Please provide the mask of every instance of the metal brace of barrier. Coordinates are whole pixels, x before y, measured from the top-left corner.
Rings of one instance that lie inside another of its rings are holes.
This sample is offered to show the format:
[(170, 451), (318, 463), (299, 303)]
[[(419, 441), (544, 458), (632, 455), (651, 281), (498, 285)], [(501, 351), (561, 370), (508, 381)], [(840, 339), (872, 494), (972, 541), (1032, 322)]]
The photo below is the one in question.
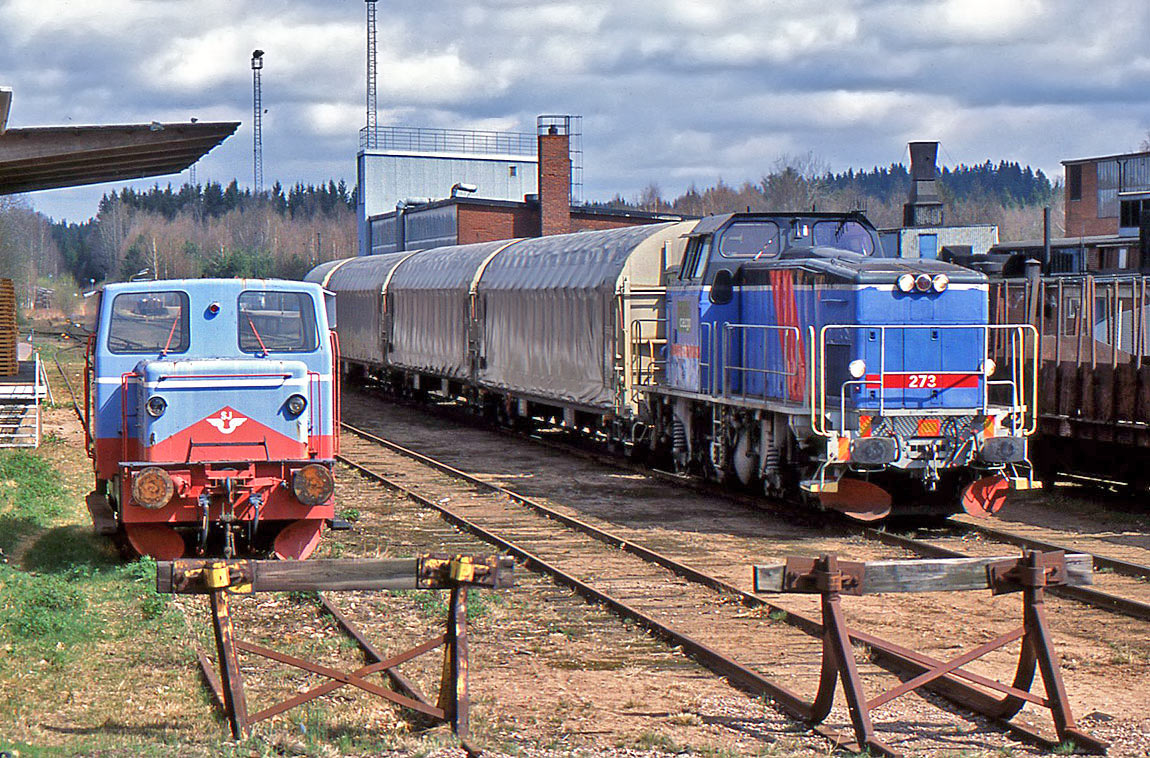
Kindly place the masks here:
[[(837, 678), (841, 682), (859, 749), (886, 756), (901, 755), (877, 737), (870, 717), (873, 710), (911, 692), (940, 684), (974, 693), (979, 713), (1008, 721), (1028, 703), (1050, 710), (1059, 741), (1093, 753), (1104, 754), (1108, 745), (1077, 728), (1062, 679), (1059, 660), (1052, 643), (1044, 609), (1044, 587), (1092, 584), (1092, 559), (1088, 555), (1030, 551), (1021, 557), (882, 561), (862, 563), (841, 561), (832, 553), (819, 558), (789, 557), (785, 564), (754, 566), (755, 592), (821, 594), (823, 652), (819, 686), (813, 702), (802, 710), (812, 724), (822, 723), (832, 710)], [(991, 589), (995, 595), (1021, 591), (1023, 600), (1023, 625), (946, 662), (887, 643), (847, 627), (841, 607), (841, 596), (902, 592), (953, 591)], [(881, 647), (916, 664), (901, 684), (867, 700), (851, 646), (852, 639)], [(1021, 650), (1015, 674), (1010, 685), (964, 670), (964, 666), (1021, 638)], [(1041, 671), (1046, 697), (1030, 693), (1037, 667)], [(1003, 696), (988, 695), (986, 690)]]
[[(468, 647), (466, 614), (468, 588), (504, 589), (513, 585), (513, 559), (499, 556), (426, 555), (412, 559), (283, 561), (186, 559), (157, 563), (157, 591), (161, 593), (209, 594), (219, 673), (201, 651), (197, 651), (199, 663), (236, 740), (249, 732), (251, 725), (316, 699), (349, 685), (437, 721), (449, 724), (469, 756), (481, 753), (469, 743)], [(342, 628), (356, 639), (369, 659), (366, 665), (346, 673), (236, 638), (228, 597), (263, 592), (310, 591), (390, 591), (410, 589), (450, 589), (445, 633), (388, 658), (379, 653), (343, 615), (320, 596), (322, 604)], [(321, 676), (329, 681), (255, 712), (249, 711), (237, 654), (241, 651)], [(443, 646), (443, 666), (438, 697), (434, 704), (396, 669), (400, 665)], [(392, 689), (368, 680), (376, 672), (389, 677)]]

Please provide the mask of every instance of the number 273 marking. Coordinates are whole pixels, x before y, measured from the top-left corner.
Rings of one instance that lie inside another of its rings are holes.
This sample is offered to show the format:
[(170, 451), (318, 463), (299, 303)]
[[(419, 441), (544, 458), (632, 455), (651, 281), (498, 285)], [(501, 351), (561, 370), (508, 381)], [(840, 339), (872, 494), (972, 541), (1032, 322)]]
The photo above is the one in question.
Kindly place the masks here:
[(908, 388), (937, 388), (937, 375), (933, 374), (910, 374), (908, 378)]

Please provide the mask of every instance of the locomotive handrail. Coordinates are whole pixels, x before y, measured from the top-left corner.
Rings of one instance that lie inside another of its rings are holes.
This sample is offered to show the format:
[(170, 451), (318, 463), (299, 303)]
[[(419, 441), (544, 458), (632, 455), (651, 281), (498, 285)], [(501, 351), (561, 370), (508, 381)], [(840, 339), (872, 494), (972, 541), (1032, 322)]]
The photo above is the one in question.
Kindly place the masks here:
[[(721, 354), (722, 358), (722, 395), (725, 397), (731, 395), (729, 378), (732, 371), (744, 373), (780, 376), (788, 378), (799, 376), (797, 360), (792, 370), (784, 371), (740, 365), (735, 367), (730, 365), (731, 356), (733, 352), (731, 336), (739, 330), (749, 331), (760, 329), (764, 331), (764, 356), (768, 353), (767, 341), (772, 333), (793, 333), (796, 353), (801, 341), (801, 332), (797, 326), (731, 323), (725, 322)], [(783, 393), (783, 400), (791, 400), (790, 382), (784, 382)], [(745, 362), (745, 342), (740, 363)], [(767, 396), (767, 390), (764, 382), (763, 398)], [(741, 396), (751, 396), (746, 391)]]
[[(986, 379), (982, 384), (981, 410), (985, 414), (989, 407), (990, 386), (1011, 386), (1009, 413), (1022, 413), (1022, 434), (1030, 437), (1037, 429), (1037, 380), (1040, 349), (1040, 338), (1037, 330), (1032, 324), (899, 324), (893, 325), (829, 324), (821, 327), (818, 337), (818, 366), (812, 368), (812, 425), (817, 433), (825, 437), (832, 436), (825, 423), (827, 408), (826, 345), (828, 332), (832, 330), (870, 330), (879, 332), (878, 415), (886, 415), (886, 376), (932, 373), (928, 371), (886, 371), (886, 330), (938, 330), (977, 329), (982, 331), (984, 361), (990, 357), (991, 333), (1002, 333), (1010, 340), (1010, 353), (1023, 359), (1010, 362), (1011, 378), (1001, 380)], [(845, 419), (846, 393), (848, 387), (864, 383), (871, 384), (871, 374), (864, 378), (845, 381), (840, 388), (840, 407), (841, 419)], [(971, 375), (984, 375), (981, 370), (949, 370), (941, 373)], [(1026, 335), (1028, 331), (1033, 337), (1030, 355), (1026, 354)], [(1027, 366), (1032, 379), (1028, 385), (1026, 380)]]

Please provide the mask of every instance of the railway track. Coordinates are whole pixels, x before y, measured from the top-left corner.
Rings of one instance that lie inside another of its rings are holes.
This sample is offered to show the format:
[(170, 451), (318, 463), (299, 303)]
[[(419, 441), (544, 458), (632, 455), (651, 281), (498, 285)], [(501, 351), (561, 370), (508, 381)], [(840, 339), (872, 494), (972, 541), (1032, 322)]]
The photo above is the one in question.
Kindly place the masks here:
[[(991, 551), (968, 552), (946, 544), (955, 541), (949, 538), (919, 539), (865, 526), (861, 532), (871, 539), (927, 557), (972, 557), (979, 555), (1002, 554), (1002, 545), (1042, 551), (1059, 550), (1092, 555), (1097, 581), (1102, 587), (1066, 587), (1051, 591), (1055, 594), (1107, 611), (1150, 622), (1150, 566), (1099, 553), (1082, 544), (1073, 545), (997, 528), (962, 515), (948, 520), (950, 528), (964, 534), (978, 535), (986, 539), (979, 547), (998, 545)], [(629, 462), (618, 457), (563, 440), (561, 434), (549, 436), (497, 427), (498, 432), (551, 449), (728, 500), (753, 509), (783, 514), (792, 519), (803, 515), (792, 506), (763, 497), (754, 497), (720, 487), (711, 482), (694, 477), (683, 476)], [(464, 418), (454, 403), (437, 404), (436, 411), (456, 420)], [(969, 541), (957, 540), (959, 546), (971, 546)], [(1136, 581), (1125, 581), (1115, 578), (1112, 573)], [(474, 417), (467, 417), (466, 421), (474, 422)]]
[[(747, 592), (720, 577), (698, 569), (628, 537), (563, 512), (492, 481), (461, 470), (392, 441), (346, 424), (342, 426), (354, 436), (345, 437), (342, 462), (369, 478), (442, 515), (447, 521), (520, 558), (532, 569), (548, 575), (585, 597), (648, 629), (744, 691), (773, 699), (785, 712), (800, 719), (807, 699), (771, 680), (771, 662), (786, 661), (792, 679), (812, 691), (818, 680), (821, 645), (821, 622), (792, 608), (779, 606)], [(860, 632), (852, 632), (852, 642), (869, 647), (875, 666), (869, 666), (871, 677), (912, 676), (924, 671), (922, 657), (887, 640)], [(939, 679), (937, 693), (964, 708), (989, 716), (986, 699), (957, 677)], [(1050, 747), (1051, 743), (1035, 730), (1014, 722), (999, 722), (1012, 735)], [(844, 741), (838, 731), (822, 732), (837, 742)]]

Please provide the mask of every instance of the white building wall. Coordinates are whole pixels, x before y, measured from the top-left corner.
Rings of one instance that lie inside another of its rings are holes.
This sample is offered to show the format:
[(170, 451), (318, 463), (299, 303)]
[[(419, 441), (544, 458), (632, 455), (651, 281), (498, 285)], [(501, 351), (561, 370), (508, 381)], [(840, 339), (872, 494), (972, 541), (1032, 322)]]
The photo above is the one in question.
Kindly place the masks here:
[(460, 183), (476, 185), (477, 191), (468, 197), (514, 201), (522, 201), (525, 195), (537, 193), (537, 160), (534, 155), (449, 153), (445, 152), (430, 153), (390, 149), (361, 151), (357, 157), (357, 188), (360, 255), (366, 255), (367, 221), (370, 217), (394, 211), (398, 202), (410, 198), (430, 198), (437, 200), (449, 197), (453, 184)]

